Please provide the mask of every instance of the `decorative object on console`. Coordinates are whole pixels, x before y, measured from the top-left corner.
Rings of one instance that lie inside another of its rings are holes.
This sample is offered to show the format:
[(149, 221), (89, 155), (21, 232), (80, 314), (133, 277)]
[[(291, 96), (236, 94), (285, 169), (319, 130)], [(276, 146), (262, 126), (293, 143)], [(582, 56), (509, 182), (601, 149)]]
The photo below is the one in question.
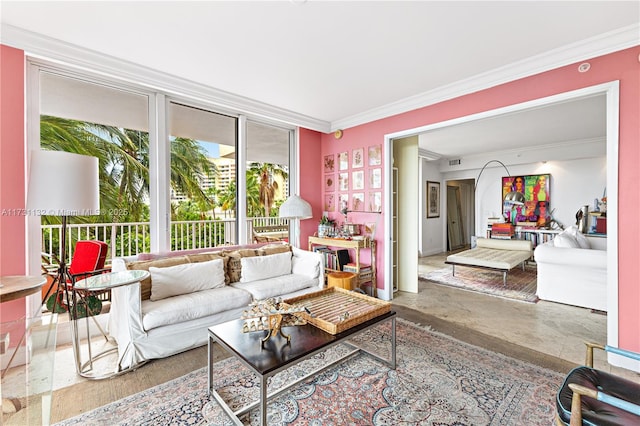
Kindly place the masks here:
[(303, 312), (308, 314), (312, 313), (304, 306), (292, 307), (282, 302), (282, 298), (269, 298), (269, 299), (253, 302), (249, 305), (250, 309), (243, 311), (241, 318), (245, 321), (241, 332), (246, 333), (260, 331), (268, 331), (267, 335), (261, 340), (262, 345), (272, 337), (276, 337), (279, 332), (286, 339), (288, 344), (292, 336), (284, 334), (281, 328), (287, 326), (293, 326), (304, 325), (308, 322), (301, 315)]
[(34, 215), (48, 215), (61, 216), (62, 222), (60, 247), (61, 251), (60, 264), (54, 280), (49, 287), (43, 300), (44, 304), (55, 285), (62, 290), (66, 290), (66, 283), (73, 281), (67, 266), (67, 216), (84, 215), (98, 215), (100, 207), (99, 202), (98, 158), (61, 151), (33, 150), (31, 154), (26, 208), (28, 213)]

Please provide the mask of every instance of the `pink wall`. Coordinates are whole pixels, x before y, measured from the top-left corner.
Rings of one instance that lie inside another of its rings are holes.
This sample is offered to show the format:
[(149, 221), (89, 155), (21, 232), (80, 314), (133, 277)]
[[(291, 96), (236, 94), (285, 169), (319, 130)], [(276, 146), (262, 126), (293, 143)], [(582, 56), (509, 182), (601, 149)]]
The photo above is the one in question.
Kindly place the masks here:
[[(640, 180), (640, 104), (638, 95), (640, 91), (639, 46), (629, 49), (589, 60), (592, 69), (586, 73), (577, 73), (577, 64), (571, 65), (409, 112), (345, 130), (342, 140), (335, 140), (332, 134), (321, 134), (301, 129), (300, 142), (301, 185), (300, 196), (312, 203), (314, 218), (302, 222), (301, 242), (313, 233), (322, 212), (323, 198), (323, 156), (343, 150), (383, 143), (383, 136), (387, 134), (581, 88), (616, 80), (620, 80), (619, 207), (619, 254), (619, 299), (620, 347), (640, 351), (640, 285), (637, 280), (640, 276), (637, 243), (640, 239), (640, 224), (637, 219), (637, 213), (640, 209), (640, 192), (637, 184)], [(0, 205), (2, 209), (24, 207), (24, 54), (20, 51), (0, 45), (1, 62), (0, 125)], [(18, 274), (24, 272), (25, 237), (24, 232), (24, 217), (5, 217), (0, 218), (0, 270), (2, 274)], [(381, 237), (383, 229), (377, 229), (378, 253), (383, 253)]]
[[(24, 90), (25, 62), (24, 53), (20, 50), (0, 45), (0, 208), (0, 276), (24, 274), (26, 270), (25, 255), (25, 218), (23, 210), (25, 206), (24, 174), (25, 170), (25, 149)], [(24, 311), (24, 301), (16, 301), (2, 304), (2, 311), (0, 315), (0, 321), (5, 321), (19, 317)]]
[[(638, 281), (640, 270), (637, 245), (640, 240), (640, 223), (637, 219), (637, 213), (640, 209), (640, 192), (637, 187), (640, 180), (640, 97), (640, 66), (639, 62), (640, 46), (589, 60), (591, 67), (588, 73), (579, 73), (575, 64), (504, 84), (485, 90), (345, 130), (343, 138), (336, 141), (332, 134), (322, 134), (322, 155), (315, 160), (321, 165), (325, 155), (361, 146), (383, 143), (384, 135), (527, 101), (616, 80), (620, 81), (619, 189), (619, 229), (625, 232), (619, 232), (619, 346), (633, 350), (640, 350), (640, 285)], [(317, 191), (315, 203), (322, 203), (322, 191)], [(323, 181), (322, 171), (315, 178), (317, 183)], [(379, 254), (383, 251), (382, 242), (378, 236)]]

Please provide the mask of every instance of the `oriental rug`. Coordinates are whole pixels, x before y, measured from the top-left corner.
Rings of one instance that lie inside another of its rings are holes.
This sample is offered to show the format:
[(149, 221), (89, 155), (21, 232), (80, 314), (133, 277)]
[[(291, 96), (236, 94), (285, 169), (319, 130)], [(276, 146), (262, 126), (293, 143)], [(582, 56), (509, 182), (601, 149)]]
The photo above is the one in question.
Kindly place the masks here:
[(527, 264), (524, 271), (519, 266), (508, 272), (506, 285), (503, 284), (503, 272), (471, 267), (456, 265), (456, 275), (452, 276), (452, 266), (447, 267), (424, 274), (420, 274), (419, 278), (443, 285), (521, 301), (535, 303), (539, 300), (536, 295), (537, 285), (537, 268), (535, 264)]
[[(358, 355), (298, 385), (269, 403), (267, 424), (272, 425), (523, 425), (551, 425), (554, 415), (554, 396), (563, 379), (561, 374), (468, 344), (399, 319), (397, 325), (397, 369), (393, 370), (366, 354)], [(207, 369), (203, 368), (176, 379), (62, 422), (57, 425), (225, 425), (232, 424), (217, 404), (207, 393)], [(233, 410), (258, 397), (258, 380), (233, 358), (228, 358), (215, 364), (213, 385)], [(332, 359), (347, 348), (337, 346), (271, 378), (270, 391), (311, 369)], [(356, 343), (384, 356), (390, 355), (389, 325), (385, 324), (359, 335)], [(245, 424), (258, 425), (258, 411), (254, 410), (240, 420)]]

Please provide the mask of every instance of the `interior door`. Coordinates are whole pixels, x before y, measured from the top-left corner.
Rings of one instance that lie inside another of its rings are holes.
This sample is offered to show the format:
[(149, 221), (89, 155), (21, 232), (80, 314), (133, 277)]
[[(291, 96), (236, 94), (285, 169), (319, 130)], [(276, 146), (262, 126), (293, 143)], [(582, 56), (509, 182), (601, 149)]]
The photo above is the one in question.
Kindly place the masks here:
[(460, 188), (457, 186), (447, 186), (447, 218), (448, 242), (449, 250), (454, 250), (464, 246), (464, 236), (462, 219), (460, 195)]

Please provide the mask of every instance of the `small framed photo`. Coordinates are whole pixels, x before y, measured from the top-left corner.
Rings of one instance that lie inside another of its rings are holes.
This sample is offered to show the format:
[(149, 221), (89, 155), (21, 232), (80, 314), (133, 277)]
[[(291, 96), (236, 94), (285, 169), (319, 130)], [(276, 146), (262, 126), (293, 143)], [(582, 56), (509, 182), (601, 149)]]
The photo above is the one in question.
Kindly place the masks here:
[(326, 194), (325, 197), (324, 207), (324, 211), (330, 212), (334, 212), (335, 210), (335, 195), (333, 194)]
[(324, 158), (324, 172), (326, 173), (335, 171), (334, 170), (335, 162), (334, 158), (334, 154), (330, 154), (332, 155), (326, 155)]
[(353, 193), (351, 199), (352, 210), (357, 211), (363, 211), (365, 206), (364, 201), (364, 193)]
[(377, 145), (373, 146), (368, 147), (368, 162), (369, 166), (376, 166), (381, 165), (382, 161), (382, 154), (381, 145)]
[(328, 174), (330, 175), (325, 175), (325, 192), (333, 192), (335, 189), (335, 175), (333, 174)]
[(381, 188), (382, 184), (382, 169), (380, 168), (369, 169), (369, 188), (372, 189), (377, 189)]
[(348, 172), (346, 173), (339, 173), (338, 183), (338, 187), (340, 191), (345, 191), (349, 190), (349, 174)]
[(338, 154), (339, 171), (340, 170), (348, 170), (349, 166), (349, 161), (348, 152), (342, 152)]
[(364, 189), (364, 172), (365, 171), (361, 170), (360, 171), (356, 171), (352, 172), (352, 189), (355, 190), (360, 190)]
[(364, 148), (353, 149), (352, 168), (360, 168), (364, 166)]
[(426, 181), (426, 204), (427, 218), (438, 218), (440, 215), (440, 182)]
[(381, 212), (382, 210), (381, 197), (381, 192), (377, 191), (375, 192), (370, 192), (369, 195), (368, 211), (375, 212)]
[(349, 195), (345, 193), (346, 194), (339, 194), (339, 211), (341, 212), (349, 208)]

